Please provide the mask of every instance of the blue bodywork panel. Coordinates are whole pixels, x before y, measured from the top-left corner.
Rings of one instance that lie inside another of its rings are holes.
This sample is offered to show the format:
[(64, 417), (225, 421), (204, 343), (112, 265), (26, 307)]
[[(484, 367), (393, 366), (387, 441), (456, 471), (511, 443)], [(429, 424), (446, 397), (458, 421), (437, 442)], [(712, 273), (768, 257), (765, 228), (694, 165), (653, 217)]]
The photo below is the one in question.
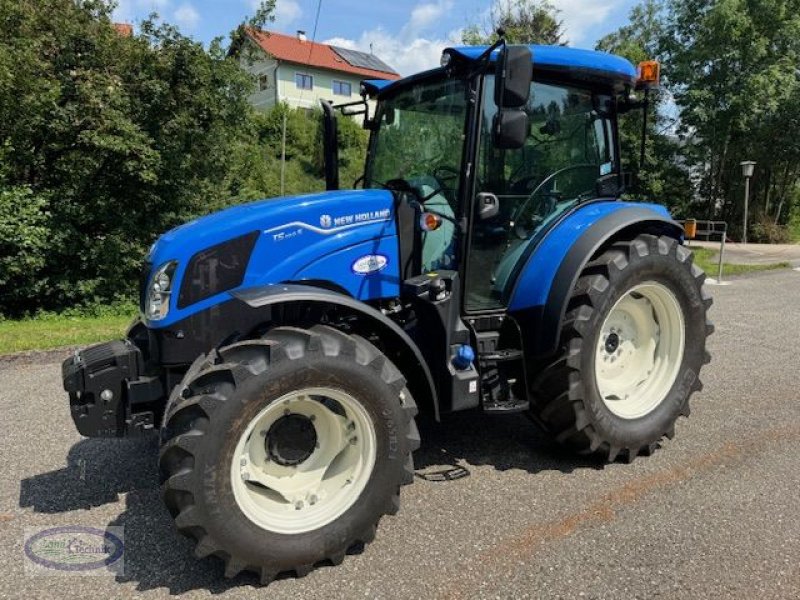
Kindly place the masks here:
[(668, 210), (662, 205), (609, 201), (589, 203), (575, 211), (553, 227), (545, 236), (528, 260), (514, 285), (513, 292), (509, 302), (509, 311), (513, 312), (533, 307), (545, 305), (558, 270), (570, 249), (584, 233), (601, 219), (617, 211), (633, 207), (644, 208), (652, 211), (655, 219), (671, 219)]
[[(533, 56), (534, 68), (569, 71), (574, 70), (582, 71), (618, 81), (622, 84), (635, 84), (638, 78), (638, 73), (636, 67), (626, 59), (618, 56), (603, 52), (557, 46), (534, 45), (530, 46)], [(378, 95), (389, 89), (407, 84), (407, 78), (395, 81), (377, 80), (367, 80), (363, 82), (369, 94), (373, 96)], [(486, 46), (467, 46), (446, 49), (446, 51), (468, 60), (476, 60), (489, 48)], [(491, 57), (492, 62), (496, 61), (500, 51), (495, 51)]]
[(188, 263), (197, 252), (254, 231), (260, 231), (242, 283), (237, 289), (291, 281), (316, 280), (331, 281), (360, 301), (399, 296), (400, 290), (400, 262), (393, 195), (386, 190), (353, 190), (329, 192), (261, 201), (230, 208), (201, 218), (172, 230), (161, 237), (151, 251), (149, 259), (154, 268), (173, 260), (178, 262), (169, 314), (164, 320), (146, 323), (152, 328), (163, 328), (196, 313), (230, 299), (232, 290), (213, 296), (182, 309), (177, 308), (178, 290)]
[[(609, 75), (617, 77), (633, 83), (638, 76), (637, 70), (631, 62), (624, 58), (604, 52), (557, 46), (545, 46), (536, 45), (530, 46), (533, 56), (534, 66), (548, 68), (578, 69), (608, 76)], [(485, 46), (468, 46), (448, 49), (453, 53), (474, 61), (489, 48)], [(491, 60), (496, 61), (500, 51), (495, 51), (492, 55)]]

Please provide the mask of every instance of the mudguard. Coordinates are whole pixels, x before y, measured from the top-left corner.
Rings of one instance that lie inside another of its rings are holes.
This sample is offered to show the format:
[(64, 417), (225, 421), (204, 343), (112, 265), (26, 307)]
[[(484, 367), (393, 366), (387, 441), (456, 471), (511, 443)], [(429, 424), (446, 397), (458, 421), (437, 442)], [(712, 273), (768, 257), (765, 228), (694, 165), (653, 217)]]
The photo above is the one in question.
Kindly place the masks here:
[[(342, 307), (374, 323), (380, 331), (382, 341), (391, 345), (397, 353), (405, 356), (404, 365), (397, 365), (407, 380), (410, 388), (418, 397), (420, 386), (424, 389), (433, 405), (436, 419), (439, 420), (440, 412), (438, 397), (431, 372), (420, 350), (410, 337), (396, 323), (374, 308), (351, 297), (335, 291), (305, 285), (291, 284), (277, 284), (239, 290), (232, 293), (234, 298), (244, 303), (252, 309), (258, 310), (283, 304), (307, 303), (332, 304)], [(415, 381), (415, 373), (423, 373), (424, 382)], [(417, 404), (422, 404), (427, 399), (415, 397)]]
[(584, 267), (601, 249), (616, 239), (626, 238), (645, 232), (682, 239), (683, 229), (672, 220), (666, 208), (659, 205), (602, 201), (588, 204), (568, 216), (555, 226), (522, 260), (509, 301), (509, 314), (517, 320), (522, 330), (526, 356), (533, 358), (551, 354), (557, 350), (560, 339), (560, 332), (570, 296)]

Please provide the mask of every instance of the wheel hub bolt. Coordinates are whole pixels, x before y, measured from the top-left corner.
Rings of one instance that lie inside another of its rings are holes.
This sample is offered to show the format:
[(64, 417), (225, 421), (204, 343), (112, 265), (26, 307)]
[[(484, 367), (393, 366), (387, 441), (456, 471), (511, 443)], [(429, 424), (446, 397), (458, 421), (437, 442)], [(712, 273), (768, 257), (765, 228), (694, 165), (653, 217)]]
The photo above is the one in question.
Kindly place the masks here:
[(303, 509), (304, 505), (303, 501), (297, 501), (295, 504), (295, 509), (298, 510), (299, 510)]
[(353, 437), (350, 441), (351, 446), (352, 445), (355, 445), (357, 443), (358, 439), (357, 437)]

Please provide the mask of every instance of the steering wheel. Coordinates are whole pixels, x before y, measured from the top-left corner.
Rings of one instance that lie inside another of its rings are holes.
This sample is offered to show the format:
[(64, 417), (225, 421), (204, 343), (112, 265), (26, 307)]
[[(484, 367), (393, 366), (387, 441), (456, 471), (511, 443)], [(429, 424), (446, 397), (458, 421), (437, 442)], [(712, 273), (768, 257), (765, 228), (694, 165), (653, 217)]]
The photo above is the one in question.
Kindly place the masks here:
[(554, 210), (557, 203), (565, 199), (563, 193), (555, 191), (542, 191), (543, 188), (559, 177), (574, 170), (583, 169), (588, 169), (597, 170), (597, 165), (585, 163), (569, 166), (561, 169), (548, 176), (538, 185), (533, 190), (525, 201), (516, 209), (512, 216), (511, 221), (515, 235), (522, 240), (528, 239), (530, 232), (523, 227), (520, 222), (527, 210), (529, 206), (537, 196), (547, 200), (546, 211), (539, 211), (532, 219), (541, 222)]
[[(437, 195), (442, 193), (448, 200), (451, 204), (453, 200), (450, 196), (456, 187), (451, 184), (455, 180), (457, 187), (457, 181), (461, 173), (456, 169), (447, 165), (440, 165), (433, 170), (432, 176), (436, 181), (438, 185), (437, 189), (426, 197), (421, 201), (426, 202)], [(451, 194), (446, 193), (451, 191)]]
[(446, 183), (447, 181), (459, 178), (460, 174), (459, 170), (453, 167), (446, 165), (440, 165), (434, 169), (433, 176), (441, 183)]

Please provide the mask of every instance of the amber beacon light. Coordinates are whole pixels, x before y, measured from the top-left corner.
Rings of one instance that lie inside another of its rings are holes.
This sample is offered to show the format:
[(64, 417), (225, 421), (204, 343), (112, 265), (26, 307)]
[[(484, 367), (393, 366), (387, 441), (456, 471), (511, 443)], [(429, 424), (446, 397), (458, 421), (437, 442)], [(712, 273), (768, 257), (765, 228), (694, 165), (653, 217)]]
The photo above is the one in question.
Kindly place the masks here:
[(658, 61), (650, 60), (652, 61), (643, 61), (639, 63), (638, 71), (639, 73), (639, 79), (640, 83), (652, 87), (658, 86), (660, 82), (661, 67)]

